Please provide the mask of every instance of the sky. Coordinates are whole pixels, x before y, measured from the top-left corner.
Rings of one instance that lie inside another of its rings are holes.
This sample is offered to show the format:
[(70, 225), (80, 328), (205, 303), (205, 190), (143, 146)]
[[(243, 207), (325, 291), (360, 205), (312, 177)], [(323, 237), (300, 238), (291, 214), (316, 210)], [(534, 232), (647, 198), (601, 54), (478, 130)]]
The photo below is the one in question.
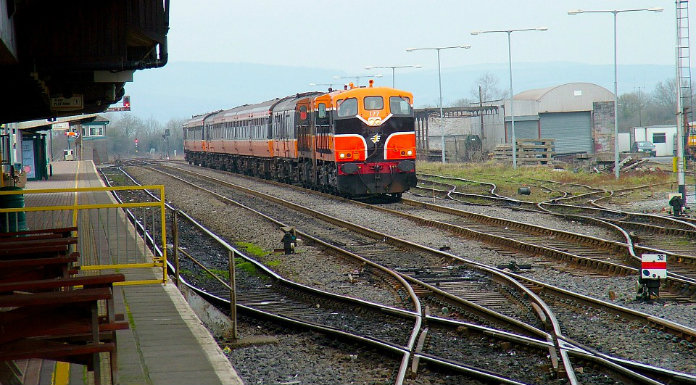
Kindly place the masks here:
[(425, 67), (437, 67), (435, 51), (405, 52), (406, 48), (470, 44), (472, 49), (443, 50), (441, 60), (443, 68), (467, 64), (508, 63), (506, 34), (471, 35), (471, 31), (524, 28), (544, 26), (549, 28), (544, 32), (518, 32), (512, 34), (512, 62), (564, 61), (603, 64), (613, 64), (613, 18), (611, 14), (587, 13), (573, 16), (566, 14), (571, 9), (599, 10), (662, 7), (664, 12), (636, 12), (619, 14), (617, 18), (617, 50), (620, 64), (674, 64), (675, 26), (674, 1), (658, 0), (502, 0), (492, 1), (450, 0), (429, 1), (407, 0), (296, 1), (176, 0), (171, 2), (169, 45), (171, 61), (243, 62), (336, 68), (350, 74), (370, 73), (363, 68), (369, 65), (421, 64)]
[[(126, 86), (135, 114), (166, 121), (172, 110), (187, 116), (194, 114), (311, 90), (307, 83), (346, 83), (346, 78), (362, 75), (383, 74), (377, 85), (391, 85), (392, 69), (364, 69), (368, 66), (422, 65), (422, 68), (396, 69), (396, 82), (414, 92), (415, 99), (432, 106), (437, 103), (437, 53), (432, 50), (406, 52), (407, 48), (471, 45), (470, 49), (441, 50), (444, 104), (469, 96), (470, 84), (490, 67), (499, 81), (498, 88), (507, 89), (508, 42), (506, 33), (471, 35), (471, 31), (547, 27), (547, 31), (512, 32), (511, 53), (516, 94), (526, 88), (539, 88), (571, 81), (590, 81), (613, 90), (613, 16), (609, 13), (587, 13), (571, 16), (567, 11), (576, 9), (599, 10), (663, 7), (663, 12), (639, 12), (619, 13), (617, 19), (617, 45), (619, 72), (619, 93), (634, 91), (638, 86), (649, 91), (660, 81), (673, 76), (675, 37), (675, 1), (657, 0), (520, 0), (477, 1), (465, 0), (352, 0), (348, 1), (268, 0), (172, 0), (170, 6), (170, 30), (168, 34), (169, 64), (163, 68), (136, 72), (134, 82)], [(592, 66), (582, 80), (575, 72), (570, 80), (562, 77), (564, 62)], [(230, 63), (242, 80), (219, 74), (219, 64)], [(287, 67), (318, 69), (307, 76), (295, 76)], [(456, 92), (448, 75), (461, 70), (468, 74), (460, 76)], [(640, 69), (631, 71), (624, 68), (637, 65), (661, 66), (658, 71)], [(249, 88), (255, 84), (269, 91), (249, 96)], [(250, 64), (264, 64), (248, 74), (238, 72)], [(178, 104), (177, 100), (199, 99), (199, 103)], [(548, 70), (551, 62), (554, 75), (544, 76)], [(696, 31), (695, 16), (691, 20), (692, 31)], [(218, 103), (219, 95), (230, 95)], [(217, 65), (216, 72), (210, 71), (211, 65)], [(270, 78), (274, 83), (264, 84)]]

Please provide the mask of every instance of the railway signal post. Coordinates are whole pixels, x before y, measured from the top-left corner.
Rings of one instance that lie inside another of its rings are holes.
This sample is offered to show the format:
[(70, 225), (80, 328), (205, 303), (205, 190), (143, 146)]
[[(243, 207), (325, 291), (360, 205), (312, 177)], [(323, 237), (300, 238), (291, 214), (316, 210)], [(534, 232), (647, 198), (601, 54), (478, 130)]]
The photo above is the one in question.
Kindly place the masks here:
[(639, 293), (639, 297), (648, 300), (653, 300), (659, 298), (659, 293), (660, 279), (667, 279), (667, 273), (666, 264), (667, 259), (665, 254), (641, 254), (641, 265), (639, 281), (640, 286)]

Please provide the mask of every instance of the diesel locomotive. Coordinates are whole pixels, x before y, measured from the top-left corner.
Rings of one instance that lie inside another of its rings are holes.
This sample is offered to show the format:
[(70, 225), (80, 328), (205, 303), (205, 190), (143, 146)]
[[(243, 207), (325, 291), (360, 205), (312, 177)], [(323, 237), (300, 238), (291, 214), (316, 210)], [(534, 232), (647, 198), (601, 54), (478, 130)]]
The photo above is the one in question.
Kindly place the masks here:
[(417, 183), (415, 167), (416, 147), (413, 95), (408, 92), (386, 87), (374, 87), (371, 80), (369, 87), (355, 87), (351, 84), (342, 90), (323, 92), (309, 92), (195, 116), (183, 125), (185, 159), (192, 164), (303, 185), (307, 187), (344, 196), (357, 197), (388, 194), (397, 197)]

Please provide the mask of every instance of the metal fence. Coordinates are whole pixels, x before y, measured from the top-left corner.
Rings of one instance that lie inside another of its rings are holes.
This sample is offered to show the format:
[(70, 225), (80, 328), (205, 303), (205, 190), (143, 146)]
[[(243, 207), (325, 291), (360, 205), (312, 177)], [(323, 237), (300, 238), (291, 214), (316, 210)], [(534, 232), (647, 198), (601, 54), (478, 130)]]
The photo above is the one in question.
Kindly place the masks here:
[[(140, 186), (46, 189), (0, 191), (0, 231), (5, 232), (70, 227), (77, 227), (76, 236), (78, 240), (75, 249), (80, 255), (80, 269), (84, 271), (111, 270), (120, 271), (128, 268), (125, 285), (161, 283), (166, 282), (167, 277), (166, 230), (165, 215), (164, 186)], [(159, 192), (159, 199), (145, 198), (137, 202), (130, 201), (121, 203), (114, 199), (112, 192), (127, 190), (150, 190), (155, 196)], [(153, 268), (161, 268), (161, 277), (157, 270), (153, 275)]]

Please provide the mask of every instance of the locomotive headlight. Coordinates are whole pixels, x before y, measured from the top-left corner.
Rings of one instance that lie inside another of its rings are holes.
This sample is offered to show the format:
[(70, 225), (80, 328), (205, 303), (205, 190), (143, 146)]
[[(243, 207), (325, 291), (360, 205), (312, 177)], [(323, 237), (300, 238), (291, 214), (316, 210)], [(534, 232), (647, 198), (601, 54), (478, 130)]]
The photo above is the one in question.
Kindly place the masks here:
[(340, 159), (344, 159), (346, 158), (346, 154), (344, 153), (340, 153), (339, 155)]
[(409, 150), (405, 153), (409, 156), (412, 156), (413, 155), (413, 151), (411, 150)]

